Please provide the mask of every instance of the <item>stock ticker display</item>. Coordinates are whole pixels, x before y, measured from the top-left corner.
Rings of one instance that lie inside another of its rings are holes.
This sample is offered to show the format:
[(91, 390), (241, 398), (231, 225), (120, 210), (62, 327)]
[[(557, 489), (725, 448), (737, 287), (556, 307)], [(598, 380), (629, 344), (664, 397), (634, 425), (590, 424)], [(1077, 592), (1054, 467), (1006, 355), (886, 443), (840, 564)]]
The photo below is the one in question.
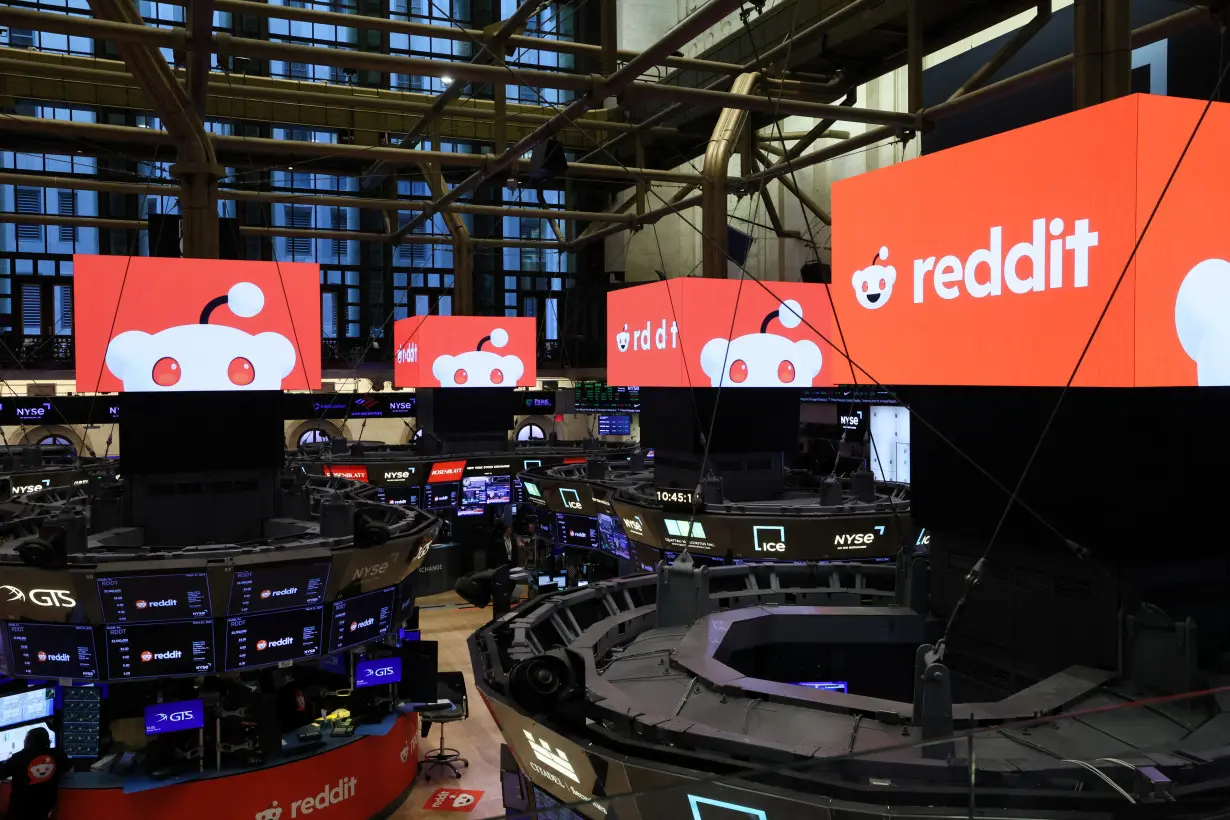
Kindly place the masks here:
[(574, 387), (574, 412), (579, 413), (640, 413), (640, 387), (622, 387), (612, 386), (600, 381), (577, 381)]

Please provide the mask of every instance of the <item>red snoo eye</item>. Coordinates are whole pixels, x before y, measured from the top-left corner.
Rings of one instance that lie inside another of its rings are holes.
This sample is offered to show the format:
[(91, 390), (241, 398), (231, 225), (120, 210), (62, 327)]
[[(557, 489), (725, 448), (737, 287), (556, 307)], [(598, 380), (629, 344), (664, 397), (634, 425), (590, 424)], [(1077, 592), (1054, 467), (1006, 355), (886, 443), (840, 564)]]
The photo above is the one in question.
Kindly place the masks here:
[(490, 379), (492, 384), (500, 384), (503, 382), (504, 376), (501, 370), (495, 369), (491, 371)]
[(162, 387), (173, 386), (180, 380), (182, 373), (179, 363), (172, 357), (163, 357), (156, 362), (152, 371), (152, 378), (155, 384)]
[(778, 367), (777, 374), (780, 381), (784, 383), (790, 383), (794, 381), (796, 374), (795, 368), (791, 362), (787, 360), (783, 360)]
[(250, 384), (254, 381), (255, 375), (254, 368), (250, 361), (242, 357), (236, 357), (230, 363), (228, 367), (228, 377), (233, 384), (240, 386), (245, 386)]
[(861, 286), (861, 290), (865, 293), (869, 291), (869, 287), (868, 282), (864, 281)]
[(731, 364), (729, 371), (729, 376), (731, 381), (735, 383), (742, 383), (748, 378), (748, 365), (742, 360), (737, 360)]
[(458, 369), (455, 374), (454, 379), (455, 383), (459, 385), (465, 384), (468, 380), (468, 373), (463, 369)]
[(881, 291), (885, 290), (887, 286), (886, 284), (886, 280), (884, 279), (880, 279), (879, 282), (879, 288)]

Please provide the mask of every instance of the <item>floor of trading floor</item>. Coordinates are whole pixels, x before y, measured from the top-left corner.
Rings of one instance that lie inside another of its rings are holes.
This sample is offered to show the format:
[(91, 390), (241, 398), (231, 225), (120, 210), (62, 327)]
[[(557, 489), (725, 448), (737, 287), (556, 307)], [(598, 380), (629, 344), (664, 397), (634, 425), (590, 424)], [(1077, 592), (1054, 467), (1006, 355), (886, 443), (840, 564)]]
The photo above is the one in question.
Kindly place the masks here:
[[(469, 719), (444, 726), (446, 746), (458, 750), (470, 763), (458, 780), (444, 767), (435, 768), (430, 781), (425, 781), (421, 773), (404, 804), (391, 815), (391, 820), (417, 820), (421, 818), (469, 818), (477, 820), (504, 816), (500, 787), (500, 748), (502, 738), (489, 711), (476, 690), (467, 645), (468, 637), (491, 618), (491, 608), (477, 609), (465, 605), (454, 592), (419, 599), (421, 638), (438, 642), (440, 671), (461, 670), (465, 676), (469, 705)], [(432, 810), (430, 806), (439, 789), (466, 790), (478, 798), (470, 812)], [(432, 747), (439, 747), (440, 727), (437, 723), (431, 729), (430, 736), (419, 740), (419, 758)]]

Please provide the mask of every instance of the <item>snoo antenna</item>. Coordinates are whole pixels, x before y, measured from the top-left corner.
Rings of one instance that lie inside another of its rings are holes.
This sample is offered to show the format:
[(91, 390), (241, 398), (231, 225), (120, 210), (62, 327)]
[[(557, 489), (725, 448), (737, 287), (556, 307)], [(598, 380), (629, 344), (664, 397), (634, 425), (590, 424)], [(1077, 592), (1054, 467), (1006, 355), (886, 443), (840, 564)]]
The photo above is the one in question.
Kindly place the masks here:
[(482, 351), (484, 345), (489, 341), (494, 348), (504, 348), (508, 343), (509, 339), (507, 331), (501, 328), (495, 328), (491, 334), (482, 338), (479, 342), (476, 348), (477, 351)]
[(261, 289), (255, 284), (247, 282), (239, 282), (232, 286), (226, 295), (217, 297), (206, 304), (200, 316), (200, 324), (209, 324), (212, 313), (216, 308), (226, 305), (237, 316), (244, 318), (251, 318), (260, 313), (264, 306), (264, 295)]
[(759, 333), (763, 334), (767, 333), (769, 325), (775, 317), (783, 326), (789, 329), (800, 325), (803, 317), (803, 308), (796, 300), (783, 300), (779, 308), (767, 314), (762, 322)]

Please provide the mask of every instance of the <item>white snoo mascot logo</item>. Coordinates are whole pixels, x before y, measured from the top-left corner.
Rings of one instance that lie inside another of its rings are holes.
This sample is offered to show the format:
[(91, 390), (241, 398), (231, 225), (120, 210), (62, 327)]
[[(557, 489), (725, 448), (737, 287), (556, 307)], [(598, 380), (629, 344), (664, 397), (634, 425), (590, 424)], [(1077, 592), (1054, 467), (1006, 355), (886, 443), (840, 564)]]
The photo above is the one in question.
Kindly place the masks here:
[(856, 271), (851, 278), (857, 302), (865, 308), (874, 310), (884, 306), (891, 296), (896, 279), (895, 267), (879, 264), (888, 260), (889, 251), (887, 247), (881, 247), (872, 264), (866, 268)]
[(783, 327), (793, 328), (802, 323), (803, 313), (801, 305), (793, 300), (784, 300), (779, 308), (766, 316), (758, 333), (744, 335), (732, 340), (715, 338), (705, 344), (700, 355), (701, 368), (714, 387), (809, 387), (822, 368), (822, 353), (816, 344), (808, 340), (796, 341), (767, 331), (772, 319), (777, 318)]
[(1175, 324), (1178, 338), (1185, 352), (1197, 364), (1197, 385), (1202, 386), (1230, 386), (1230, 328), (1226, 321), (1227, 309), (1230, 309), (1230, 262), (1220, 259), (1208, 259), (1194, 266), (1187, 274), (1178, 291), (1175, 309)]
[(141, 331), (126, 331), (112, 339), (106, 351), (105, 364), (123, 383), (125, 391), (161, 391), (276, 390), (281, 388), (282, 380), (293, 371), (296, 361), (294, 346), (285, 336), (272, 331), (253, 335), (235, 327), (208, 324), (213, 309), (225, 304), (237, 316), (250, 319), (264, 308), (264, 294), (256, 284), (241, 282), (231, 287), (227, 295), (213, 299), (204, 307), (198, 324), (175, 326), (151, 335)]
[(483, 346), (489, 341), (494, 348), (504, 348), (509, 340), (507, 330), (497, 328), (479, 342), (476, 349), (455, 356), (446, 354), (436, 358), (432, 365), (433, 376), (445, 387), (469, 387), (514, 386), (524, 373), (524, 364), (516, 355), (501, 355), (490, 350), (484, 350)]

